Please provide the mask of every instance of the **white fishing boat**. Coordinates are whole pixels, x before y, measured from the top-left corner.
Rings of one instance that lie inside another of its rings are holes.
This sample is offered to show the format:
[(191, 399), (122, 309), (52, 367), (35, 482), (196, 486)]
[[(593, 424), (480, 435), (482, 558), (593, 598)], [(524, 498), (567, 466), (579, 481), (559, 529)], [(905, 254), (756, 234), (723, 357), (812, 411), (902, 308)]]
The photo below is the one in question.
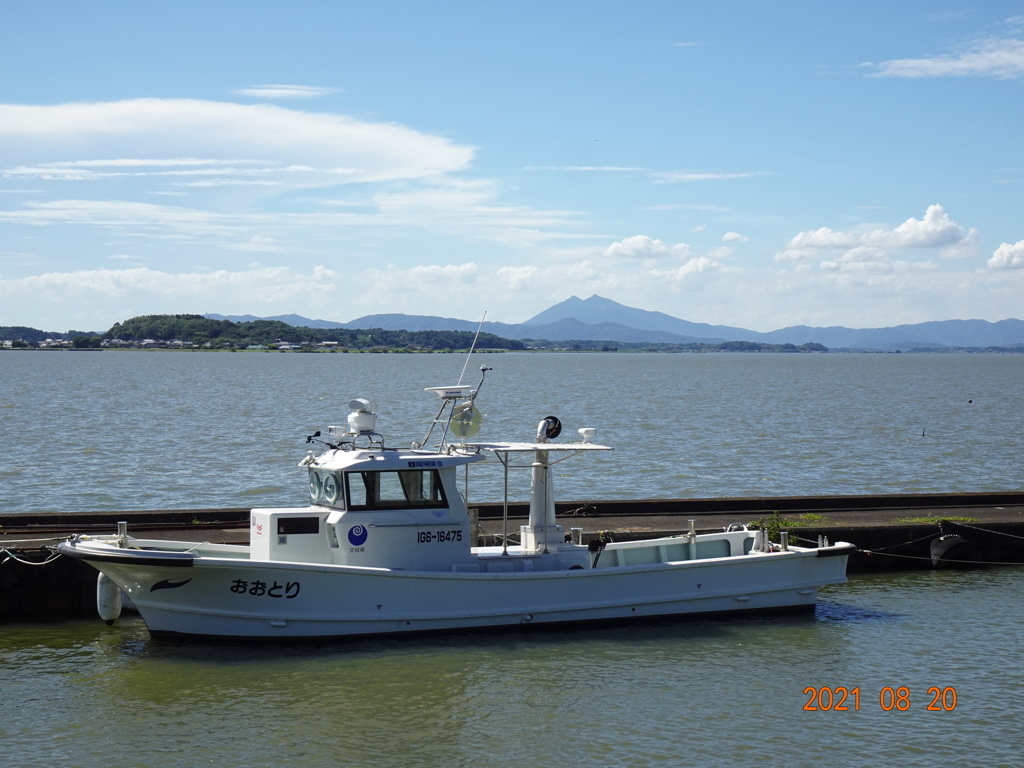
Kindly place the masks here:
[[(726, 612), (814, 608), (819, 587), (844, 582), (848, 555), (856, 548), (843, 542), (811, 548), (769, 542), (766, 532), (746, 528), (687, 534), (636, 541), (582, 543), (578, 528), (568, 535), (555, 516), (551, 467), (570, 457), (612, 450), (594, 442), (595, 429), (580, 429), (577, 441), (558, 442), (561, 425), (553, 416), (542, 420), (528, 442), (473, 442), (481, 423), (476, 399), (488, 368), (482, 368), (479, 385), (431, 388), (442, 402), (423, 442), (408, 449), (386, 447), (367, 400), (352, 400), (347, 425), (307, 439), (324, 444), (321, 454), (306, 456), (310, 504), (301, 507), (252, 509), (248, 546), (142, 539), (129, 535), (123, 523), (116, 534), (104, 537), (77, 535), (59, 546), (64, 555), (86, 561), (100, 571), (97, 590), (100, 615), (109, 622), (117, 617), (122, 592), (131, 600), (153, 635), (241, 638), (319, 638), (611, 621)], [(518, 544), (475, 547), (462, 472), (488, 458), (498, 460), (505, 474), (520, 467), (531, 471), (529, 522), (519, 528)], [(433, 449), (425, 448), (435, 430), (441, 433)]]

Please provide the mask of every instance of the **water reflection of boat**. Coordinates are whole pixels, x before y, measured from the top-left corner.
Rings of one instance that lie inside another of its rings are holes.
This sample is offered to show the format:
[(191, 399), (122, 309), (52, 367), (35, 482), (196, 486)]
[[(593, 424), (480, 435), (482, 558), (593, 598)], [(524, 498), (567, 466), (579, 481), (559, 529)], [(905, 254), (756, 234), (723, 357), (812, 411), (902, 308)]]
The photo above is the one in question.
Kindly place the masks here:
[[(442, 402), (423, 442), (408, 449), (386, 447), (367, 400), (353, 400), (347, 427), (330, 427), (326, 438), (317, 433), (308, 440), (324, 444), (319, 456), (311, 450), (302, 464), (308, 469), (309, 506), (251, 510), (249, 546), (138, 539), (122, 528), (115, 537), (76, 536), (59, 546), (63, 554), (86, 561), (101, 571), (98, 589), (101, 617), (115, 619), (121, 590), (132, 600), (153, 635), (267, 638), (328, 637), (622, 620), (722, 612), (813, 608), (819, 586), (844, 582), (847, 557), (854, 547), (846, 542), (810, 548), (771, 543), (764, 531), (740, 529), (625, 542), (581, 541), (576, 529), (569, 536), (556, 519), (551, 467), (573, 456), (612, 450), (593, 442), (595, 430), (581, 428), (577, 442), (557, 442), (562, 426), (554, 416), (542, 419), (531, 442), (473, 442), (481, 421), (475, 401), (488, 369), (482, 367), (479, 385), (431, 388)], [(498, 460), (506, 474), (520, 467), (531, 471), (530, 513), (516, 545), (476, 547), (471, 539), (470, 515), (462, 488), (468, 492), (468, 467), (489, 458)], [(436, 428), (441, 433), (434, 449), (424, 448)]]

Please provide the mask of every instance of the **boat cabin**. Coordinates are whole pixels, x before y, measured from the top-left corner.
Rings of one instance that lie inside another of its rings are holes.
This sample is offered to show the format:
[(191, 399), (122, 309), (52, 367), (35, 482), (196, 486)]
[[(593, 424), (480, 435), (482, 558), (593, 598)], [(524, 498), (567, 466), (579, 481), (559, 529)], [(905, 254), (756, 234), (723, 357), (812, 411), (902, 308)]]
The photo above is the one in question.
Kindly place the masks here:
[(483, 455), (444, 455), (426, 451), (381, 449), (351, 450), (333, 449), (308, 462), (310, 507), (262, 509), (252, 511), (250, 530), (251, 558), (414, 570), (450, 570), (454, 562), (471, 560), (470, 520), (465, 502), (456, 485), (456, 468), (483, 459)]
[[(338, 442), (323, 441), (328, 449), (316, 457), (311, 450), (301, 464), (308, 469), (309, 507), (253, 509), (250, 524), (250, 558), (261, 560), (423, 571), (497, 572), (568, 569), (588, 567), (587, 549), (565, 543), (565, 530), (556, 522), (550, 465), (578, 452), (610, 449), (592, 443), (593, 429), (580, 430), (582, 443), (548, 443), (562, 429), (556, 417), (547, 417), (538, 426), (536, 443), (494, 443), (448, 442), (449, 434), (464, 438), (475, 434), (481, 419), (473, 407), (474, 389), (461, 386), (431, 388), (444, 402), (433, 424), (443, 428), (439, 450), (385, 448), (376, 428), (377, 417), (365, 399), (352, 399), (347, 428), (332, 426), (327, 430)], [(520, 467), (531, 471), (531, 503), (529, 524), (520, 527), (520, 546), (475, 550), (466, 501), (457, 486), (457, 468), (485, 459), (485, 455), (494, 455), (506, 469)], [(551, 453), (563, 454), (557, 459), (548, 458)], [(309, 438), (311, 442), (320, 437), (319, 432)]]

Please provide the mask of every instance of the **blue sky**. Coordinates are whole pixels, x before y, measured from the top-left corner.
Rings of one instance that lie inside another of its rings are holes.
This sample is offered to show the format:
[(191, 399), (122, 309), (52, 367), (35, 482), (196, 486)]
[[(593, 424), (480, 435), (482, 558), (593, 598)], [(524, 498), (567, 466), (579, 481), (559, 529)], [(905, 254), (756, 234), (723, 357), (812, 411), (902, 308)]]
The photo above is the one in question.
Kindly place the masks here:
[(570, 296), (594, 295), (691, 320), (767, 330), (798, 324), (874, 327), (942, 319), (1024, 317), (1024, 2), (502, 2), (51, 2), (0, 5), (0, 257), (0, 324), (96, 331), (138, 314), (173, 312), (270, 315), (293, 313), (341, 322), (384, 311), (520, 322)]

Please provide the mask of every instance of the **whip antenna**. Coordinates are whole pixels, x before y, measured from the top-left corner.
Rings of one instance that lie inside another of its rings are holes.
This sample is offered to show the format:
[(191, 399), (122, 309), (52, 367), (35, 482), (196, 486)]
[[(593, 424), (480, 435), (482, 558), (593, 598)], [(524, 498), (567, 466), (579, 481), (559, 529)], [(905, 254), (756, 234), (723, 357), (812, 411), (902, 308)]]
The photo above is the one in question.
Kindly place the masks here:
[(473, 353), (484, 322), (486, 317), (487, 312), (485, 311), (479, 324), (466, 360), (457, 384), (461, 385), (469, 362)]

